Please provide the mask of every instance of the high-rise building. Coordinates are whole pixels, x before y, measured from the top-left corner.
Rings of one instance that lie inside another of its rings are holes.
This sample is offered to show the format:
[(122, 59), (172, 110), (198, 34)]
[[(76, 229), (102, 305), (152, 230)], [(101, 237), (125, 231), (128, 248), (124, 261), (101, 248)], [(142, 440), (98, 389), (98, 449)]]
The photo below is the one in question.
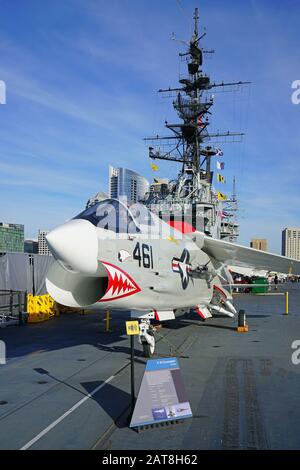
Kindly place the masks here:
[(250, 243), (250, 247), (259, 250), (264, 251), (268, 251), (267, 239), (252, 239)]
[(166, 178), (154, 178), (154, 182), (150, 185), (150, 190), (149, 195), (155, 197), (156, 195), (160, 197), (163, 197), (167, 195), (168, 193), (169, 184), (169, 180)]
[(285, 228), (282, 232), (282, 255), (285, 256), (299, 260), (300, 260), (300, 228), (294, 228), (288, 227), (290, 228)]
[(0, 252), (24, 252), (24, 225), (18, 224), (0, 223)]
[(51, 255), (51, 253), (49, 249), (45, 238), (49, 231), (43, 230), (39, 230), (38, 235), (38, 254), (47, 255)]
[(112, 198), (118, 198), (124, 196), (126, 196), (129, 202), (136, 202), (144, 198), (145, 194), (149, 189), (149, 183), (144, 177), (133, 171), (125, 168), (115, 168), (109, 165), (109, 196)]
[(37, 254), (38, 252), (38, 242), (39, 241), (35, 240), (28, 239), (24, 241), (24, 252), (26, 253)]

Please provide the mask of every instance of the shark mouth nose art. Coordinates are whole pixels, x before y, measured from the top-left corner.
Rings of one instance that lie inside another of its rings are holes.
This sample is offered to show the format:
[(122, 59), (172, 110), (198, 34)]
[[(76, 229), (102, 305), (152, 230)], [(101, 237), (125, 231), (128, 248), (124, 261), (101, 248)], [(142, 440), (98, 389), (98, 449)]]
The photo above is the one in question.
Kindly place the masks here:
[(141, 291), (141, 289), (129, 274), (124, 271), (118, 267), (112, 264), (107, 262), (101, 261), (107, 271), (108, 277), (108, 284), (107, 289), (103, 297), (98, 302), (104, 302), (118, 299), (133, 295)]

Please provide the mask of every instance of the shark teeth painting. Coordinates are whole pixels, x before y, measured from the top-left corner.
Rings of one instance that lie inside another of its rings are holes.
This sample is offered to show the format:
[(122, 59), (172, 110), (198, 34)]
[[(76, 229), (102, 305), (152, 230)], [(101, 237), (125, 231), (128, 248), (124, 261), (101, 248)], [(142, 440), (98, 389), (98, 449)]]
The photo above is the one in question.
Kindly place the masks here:
[(107, 289), (103, 297), (98, 302), (104, 302), (121, 298), (128, 296), (133, 295), (141, 291), (140, 287), (136, 283), (133, 278), (120, 268), (108, 262), (100, 261), (105, 267), (107, 271), (108, 275), (108, 284)]

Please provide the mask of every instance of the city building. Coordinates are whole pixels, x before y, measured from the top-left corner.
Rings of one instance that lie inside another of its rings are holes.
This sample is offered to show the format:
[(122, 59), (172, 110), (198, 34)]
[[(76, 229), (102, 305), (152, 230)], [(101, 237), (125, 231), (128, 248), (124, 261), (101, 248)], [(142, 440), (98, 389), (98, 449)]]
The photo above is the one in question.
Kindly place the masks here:
[(154, 178), (154, 182), (150, 185), (150, 195), (158, 195), (156, 196), (162, 197), (166, 196), (168, 194), (169, 184), (169, 180), (165, 178)]
[(38, 254), (47, 255), (51, 255), (51, 253), (49, 249), (45, 238), (49, 231), (43, 230), (39, 230), (38, 235)]
[(0, 253), (9, 252), (24, 252), (24, 225), (18, 224), (4, 223), (0, 223)]
[(38, 240), (34, 240), (28, 239), (24, 241), (24, 252), (26, 253), (37, 254), (38, 252)]
[(288, 227), (290, 228), (285, 228), (282, 232), (282, 255), (285, 256), (299, 260), (300, 260), (300, 228), (294, 228)]
[(115, 168), (109, 165), (109, 197), (114, 198), (118, 198), (124, 196), (126, 196), (129, 202), (136, 202), (144, 198), (145, 194), (149, 189), (149, 183), (144, 177), (133, 171), (129, 169), (123, 168)]
[(250, 243), (250, 247), (259, 250), (264, 251), (268, 251), (268, 248), (267, 239), (252, 239)]

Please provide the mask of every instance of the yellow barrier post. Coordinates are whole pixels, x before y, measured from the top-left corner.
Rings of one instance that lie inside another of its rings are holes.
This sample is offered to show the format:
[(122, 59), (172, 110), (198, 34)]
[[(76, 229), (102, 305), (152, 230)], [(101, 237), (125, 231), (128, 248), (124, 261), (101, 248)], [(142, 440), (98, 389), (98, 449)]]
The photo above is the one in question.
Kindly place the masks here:
[(285, 294), (285, 314), (288, 315), (289, 311), (289, 294), (287, 291)]
[(111, 318), (110, 315), (110, 311), (108, 310), (106, 311), (105, 324), (105, 332), (110, 332), (110, 322)]

